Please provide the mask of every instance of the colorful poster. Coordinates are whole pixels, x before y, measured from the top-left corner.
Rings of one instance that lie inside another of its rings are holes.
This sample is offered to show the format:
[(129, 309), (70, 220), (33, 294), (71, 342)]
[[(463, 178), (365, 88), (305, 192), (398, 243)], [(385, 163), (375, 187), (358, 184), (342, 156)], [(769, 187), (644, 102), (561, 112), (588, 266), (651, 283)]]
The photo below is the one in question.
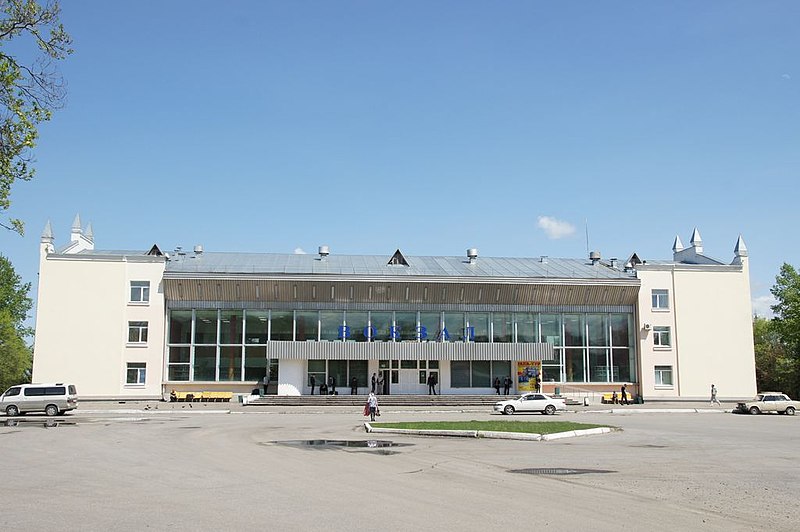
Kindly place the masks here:
[(529, 392), (540, 391), (541, 381), (541, 361), (517, 361), (517, 388), (520, 393)]

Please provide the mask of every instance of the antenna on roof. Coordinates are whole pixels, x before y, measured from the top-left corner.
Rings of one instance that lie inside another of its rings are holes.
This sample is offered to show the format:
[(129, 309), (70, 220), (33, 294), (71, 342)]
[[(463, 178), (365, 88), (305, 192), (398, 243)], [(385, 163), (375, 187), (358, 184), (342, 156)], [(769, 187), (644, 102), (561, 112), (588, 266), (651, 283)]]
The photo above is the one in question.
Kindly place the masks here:
[(588, 256), (590, 247), (589, 246), (589, 239), (588, 224), (588, 220), (589, 219), (585, 218), (585, 228), (586, 248), (586, 253)]

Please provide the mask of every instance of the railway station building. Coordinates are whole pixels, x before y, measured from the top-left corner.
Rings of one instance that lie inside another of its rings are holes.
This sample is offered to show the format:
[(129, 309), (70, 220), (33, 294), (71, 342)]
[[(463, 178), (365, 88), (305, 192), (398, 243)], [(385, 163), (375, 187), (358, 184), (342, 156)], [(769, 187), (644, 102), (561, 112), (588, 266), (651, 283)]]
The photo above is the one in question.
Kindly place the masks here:
[(431, 375), (440, 394), (493, 394), (495, 379), (511, 378), (513, 393), (533, 389), (593, 399), (626, 385), (630, 394), (646, 399), (706, 400), (712, 382), (724, 398), (752, 397), (756, 393), (747, 248), (739, 236), (729, 263), (705, 256), (699, 232), (695, 229), (686, 248), (676, 236), (670, 260), (652, 260), (633, 253), (627, 260), (604, 259), (594, 251), (588, 258), (484, 257), (472, 248), (463, 256), (415, 256), (393, 249), (374, 255), (341, 255), (323, 245), (317, 254), (246, 253), (207, 251), (200, 246), (163, 252), (156, 244), (137, 250), (95, 249), (94, 232), (76, 217), (68, 242), (58, 248), (49, 222), (41, 235), (33, 378), (35, 382), (75, 382), (82, 399), (161, 399), (173, 392), (220, 391), (247, 395), (267, 382), (267, 394), (304, 395), (334, 380), (339, 394), (370, 392), (373, 374), (383, 385), (379, 392), (390, 394), (428, 394)]

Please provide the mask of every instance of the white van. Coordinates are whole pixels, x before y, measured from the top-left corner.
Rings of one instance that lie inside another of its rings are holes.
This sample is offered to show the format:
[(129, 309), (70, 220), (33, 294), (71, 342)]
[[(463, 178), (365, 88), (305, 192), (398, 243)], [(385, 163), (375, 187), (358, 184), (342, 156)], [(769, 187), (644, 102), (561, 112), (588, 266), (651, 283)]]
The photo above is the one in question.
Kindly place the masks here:
[(77, 394), (75, 385), (60, 383), (52, 384), (23, 384), (11, 387), (0, 396), (0, 409), (10, 417), (24, 414), (28, 412), (44, 412), (49, 416), (55, 416), (77, 408)]

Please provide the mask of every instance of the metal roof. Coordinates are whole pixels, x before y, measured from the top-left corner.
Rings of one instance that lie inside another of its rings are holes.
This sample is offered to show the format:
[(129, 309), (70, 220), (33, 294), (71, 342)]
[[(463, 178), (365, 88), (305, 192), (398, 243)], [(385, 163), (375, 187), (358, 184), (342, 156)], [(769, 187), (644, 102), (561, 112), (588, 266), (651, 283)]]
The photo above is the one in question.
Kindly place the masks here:
[(388, 264), (391, 255), (331, 255), (323, 257), (311, 254), (232, 253), (210, 252), (188, 253), (172, 256), (166, 263), (166, 275), (229, 275), (240, 274), (279, 275), (315, 275), (395, 278), (399, 277), (454, 278), (510, 278), (575, 279), (635, 279), (635, 273), (623, 271), (601, 263), (593, 265), (588, 260), (576, 259), (548, 258), (544, 261), (539, 258), (508, 258), (480, 257), (471, 262), (466, 257), (438, 256), (404, 256), (409, 265)]

